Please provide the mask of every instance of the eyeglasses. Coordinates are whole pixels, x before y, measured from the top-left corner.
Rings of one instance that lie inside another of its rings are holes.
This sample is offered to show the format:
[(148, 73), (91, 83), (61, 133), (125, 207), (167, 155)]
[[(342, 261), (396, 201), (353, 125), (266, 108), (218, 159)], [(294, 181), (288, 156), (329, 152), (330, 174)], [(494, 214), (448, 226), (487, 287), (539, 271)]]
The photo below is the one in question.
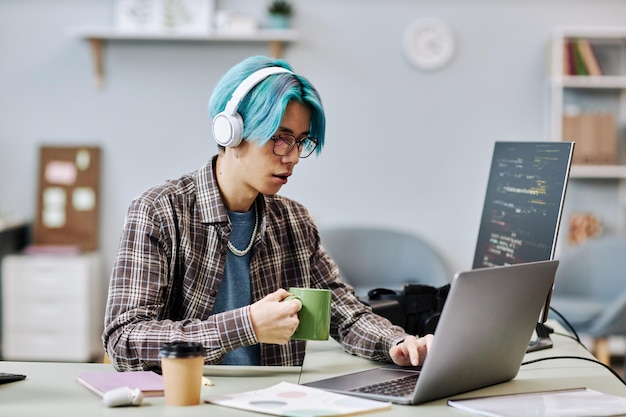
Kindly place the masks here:
[(287, 134), (279, 134), (269, 138), (274, 141), (273, 153), (278, 156), (285, 156), (292, 150), (295, 145), (297, 145), (300, 158), (306, 158), (311, 155), (316, 148), (318, 143), (317, 139), (311, 137), (307, 137), (297, 140), (293, 135)]

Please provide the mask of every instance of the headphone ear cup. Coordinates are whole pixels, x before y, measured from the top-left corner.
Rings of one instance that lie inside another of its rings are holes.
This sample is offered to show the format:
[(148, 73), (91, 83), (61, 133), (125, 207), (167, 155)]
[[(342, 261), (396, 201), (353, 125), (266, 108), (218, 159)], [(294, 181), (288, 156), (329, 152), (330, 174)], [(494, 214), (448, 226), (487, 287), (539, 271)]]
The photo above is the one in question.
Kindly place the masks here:
[(225, 112), (221, 112), (214, 117), (212, 125), (212, 129), (214, 138), (219, 145), (226, 147), (236, 147), (242, 142), (243, 121), (239, 113), (235, 112), (235, 114), (229, 114)]

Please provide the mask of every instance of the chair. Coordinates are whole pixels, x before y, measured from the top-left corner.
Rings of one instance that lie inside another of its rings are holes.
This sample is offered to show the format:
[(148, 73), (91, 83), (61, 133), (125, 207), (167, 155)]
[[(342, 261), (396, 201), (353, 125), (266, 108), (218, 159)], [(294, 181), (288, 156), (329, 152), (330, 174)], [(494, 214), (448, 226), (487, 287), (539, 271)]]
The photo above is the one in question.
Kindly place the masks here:
[(358, 297), (365, 300), (369, 290), (376, 288), (385, 288), (399, 291), (405, 283), (417, 283), (437, 287), (447, 284), (450, 278), (445, 260), (440, 255), (429, 243), (416, 235), (398, 231), (373, 227), (333, 227), (320, 230), (322, 245), (338, 266), (344, 281), (353, 286)]
[(567, 320), (578, 333), (585, 334), (592, 337), (594, 342), (592, 349), (595, 355), (601, 362), (610, 365), (610, 354), (608, 346), (609, 336), (626, 336), (626, 237), (606, 237), (596, 240), (587, 242), (576, 248), (562, 258), (556, 276), (551, 306)]

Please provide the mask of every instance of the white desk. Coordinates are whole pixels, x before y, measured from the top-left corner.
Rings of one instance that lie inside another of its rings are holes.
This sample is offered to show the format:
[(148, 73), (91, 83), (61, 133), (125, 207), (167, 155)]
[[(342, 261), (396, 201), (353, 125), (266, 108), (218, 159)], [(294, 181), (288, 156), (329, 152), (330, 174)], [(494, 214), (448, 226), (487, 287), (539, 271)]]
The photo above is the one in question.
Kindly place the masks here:
[[(101, 399), (76, 382), (77, 373), (85, 372), (112, 371), (112, 367), (106, 364), (17, 362), (0, 362), (0, 371), (27, 374), (27, 380), (0, 385), (0, 415), (9, 417), (34, 416), (78, 416), (82, 417), (111, 416), (251, 416), (258, 414), (207, 404), (189, 407), (165, 407), (163, 397), (145, 398), (142, 407), (110, 408), (103, 406)], [(310, 342), (301, 374), (290, 369), (284, 371), (275, 367), (270, 374), (253, 373), (231, 377), (207, 374), (216, 384), (212, 387), (202, 387), (202, 396), (237, 392), (268, 387), (282, 381), (303, 383), (344, 373), (379, 366), (380, 364), (352, 356), (342, 352), (337, 342)], [(600, 365), (581, 360), (569, 359), (559, 359), (522, 366), (518, 376), (512, 381), (454, 397), (475, 396), (567, 388), (584, 386), (613, 395), (626, 396), (626, 386)], [(385, 416), (415, 416), (418, 411), (420, 416), (467, 416), (467, 413), (450, 408), (444, 399), (417, 406), (405, 406), (393, 405), (392, 410), (370, 414)], [(557, 334), (551, 336), (555, 344), (554, 348), (526, 355), (525, 361), (541, 357), (564, 356), (581, 356), (591, 358), (592, 356), (574, 341), (566, 337)]]

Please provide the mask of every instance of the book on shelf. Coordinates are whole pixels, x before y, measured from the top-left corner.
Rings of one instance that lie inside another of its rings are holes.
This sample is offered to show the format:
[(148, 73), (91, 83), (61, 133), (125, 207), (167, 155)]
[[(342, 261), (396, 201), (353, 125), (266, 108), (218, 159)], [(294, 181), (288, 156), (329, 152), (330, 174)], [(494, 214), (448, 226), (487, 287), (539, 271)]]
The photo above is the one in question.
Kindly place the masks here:
[(145, 397), (164, 396), (164, 384), (162, 376), (152, 371), (128, 371), (126, 372), (104, 372), (82, 373), (78, 374), (78, 382), (97, 395), (102, 396), (108, 391), (118, 388), (127, 387), (134, 389), (139, 388)]
[(578, 40), (575, 40), (571, 42), (573, 46), (572, 48), (574, 56), (575, 70), (574, 75), (589, 75), (588, 69), (585, 60), (584, 60)]
[(576, 42), (589, 76), (598, 76), (602, 75), (602, 71), (598, 61), (595, 53), (590, 43), (587, 39), (580, 39)]
[(571, 40), (566, 39), (563, 44), (563, 69), (564, 75), (576, 75), (575, 57), (575, 53), (573, 49), (573, 44)]
[(604, 112), (593, 113), (589, 112), (584, 112), (574, 115), (564, 115), (562, 122), (562, 140), (575, 142), (576, 146), (572, 160), (572, 164), (613, 165), (617, 163), (617, 129), (614, 115), (610, 113)]
[(614, 116), (608, 113), (599, 113), (597, 116), (597, 124), (599, 143), (599, 163), (613, 165), (618, 163), (617, 152), (617, 128)]

